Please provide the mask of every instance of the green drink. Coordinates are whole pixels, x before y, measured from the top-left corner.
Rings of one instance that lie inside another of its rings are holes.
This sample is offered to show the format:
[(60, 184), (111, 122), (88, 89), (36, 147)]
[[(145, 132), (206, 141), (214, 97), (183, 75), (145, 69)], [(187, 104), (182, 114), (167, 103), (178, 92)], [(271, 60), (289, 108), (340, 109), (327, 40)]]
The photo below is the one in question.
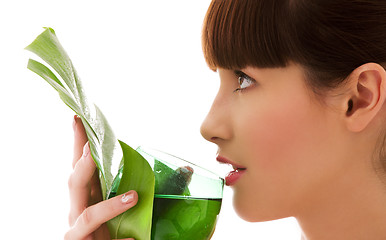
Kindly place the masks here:
[(222, 199), (202, 199), (190, 197), (167, 195), (155, 195), (153, 211), (152, 232), (151, 239), (154, 240), (205, 240), (210, 239), (214, 231), (218, 215), (220, 211)]
[(166, 153), (151, 149), (138, 148), (137, 151), (148, 160), (155, 174), (155, 190), (153, 212), (151, 240), (209, 240), (213, 234), (222, 203), (222, 195), (224, 180), (211, 172), (196, 165), (179, 158)]
[[(214, 231), (218, 216), (221, 208), (224, 180), (213, 173), (196, 165), (166, 153), (151, 149), (144, 149), (141, 147), (136, 150), (148, 161), (152, 168), (155, 175), (155, 184), (151, 236), (151, 240), (206, 240), (210, 239)], [(109, 195), (109, 198), (114, 197), (120, 181), (121, 173), (114, 181), (112, 190)]]

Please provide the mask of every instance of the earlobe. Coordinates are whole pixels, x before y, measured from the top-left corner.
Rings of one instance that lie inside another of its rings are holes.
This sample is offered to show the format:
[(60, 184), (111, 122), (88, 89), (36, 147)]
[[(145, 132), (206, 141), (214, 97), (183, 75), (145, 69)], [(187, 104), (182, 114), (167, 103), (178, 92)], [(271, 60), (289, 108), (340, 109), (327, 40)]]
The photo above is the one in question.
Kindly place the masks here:
[(378, 64), (372, 63), (367, 63), (355, 69), (349, 77), (351, 89), (350, 90), (350, 98), (348, 101), (346, 114), (347, 126), (350, 131), (359, 132), (366, 128), (373, 119), (375, 118), (385, 102), (386, 88), (385, 90), (386, 80), (386, 73), (384, 68)]

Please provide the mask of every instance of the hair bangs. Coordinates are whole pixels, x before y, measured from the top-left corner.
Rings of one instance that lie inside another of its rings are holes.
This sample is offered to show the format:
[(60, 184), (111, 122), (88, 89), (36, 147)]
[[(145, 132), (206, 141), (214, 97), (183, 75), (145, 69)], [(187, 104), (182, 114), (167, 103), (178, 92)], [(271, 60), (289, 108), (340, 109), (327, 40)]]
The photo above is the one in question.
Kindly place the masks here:
[(218, 68), (233, 69), (240, 69), (247, 66), (260, 67), (285, 67), (288, 62), (289, 50), (290, 43), (289, 39), (288, 26), (286, 26), (285, 1), (238, 0), (213, 0), (209, 7), (204, 21), (202, 35), (202, 45), (205, 58), (208, 65), (213, 71)]

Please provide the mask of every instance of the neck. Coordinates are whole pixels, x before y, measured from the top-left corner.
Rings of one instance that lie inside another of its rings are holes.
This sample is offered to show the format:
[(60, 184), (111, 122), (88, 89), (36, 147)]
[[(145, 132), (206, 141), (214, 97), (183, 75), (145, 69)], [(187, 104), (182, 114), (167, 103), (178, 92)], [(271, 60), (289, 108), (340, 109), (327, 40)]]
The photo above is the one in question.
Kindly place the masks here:
[(302, 240), (332, 240), (337, 239), (341, 240), (356, 239), (368, 239), (377, 240), (386, 239), (386, 187), (379, 177), (374, 174), (360, 172), (355, 169), (347, 169), (347, 171), (332, 182), (326, 188), (318, 189), (321, 194), (306, 199), (307, 204), (303, 206), (296, 216), (303, 233)]

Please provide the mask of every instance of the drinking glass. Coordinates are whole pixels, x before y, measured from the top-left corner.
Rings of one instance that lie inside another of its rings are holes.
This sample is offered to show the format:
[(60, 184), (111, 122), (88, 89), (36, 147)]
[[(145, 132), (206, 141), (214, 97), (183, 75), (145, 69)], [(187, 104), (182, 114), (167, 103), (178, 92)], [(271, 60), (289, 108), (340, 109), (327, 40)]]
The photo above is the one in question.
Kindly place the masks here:
[(150, 163), (155, 175), (155, 188), (152, 227), (151, 240), (206, 240), (210, 239), (214, 231), (221, 206), (223, 193), (224, 180), (215, 174), (205, 169), (187, 161), (164, 152), (148, 148), (140, 147), (136, 150)]

